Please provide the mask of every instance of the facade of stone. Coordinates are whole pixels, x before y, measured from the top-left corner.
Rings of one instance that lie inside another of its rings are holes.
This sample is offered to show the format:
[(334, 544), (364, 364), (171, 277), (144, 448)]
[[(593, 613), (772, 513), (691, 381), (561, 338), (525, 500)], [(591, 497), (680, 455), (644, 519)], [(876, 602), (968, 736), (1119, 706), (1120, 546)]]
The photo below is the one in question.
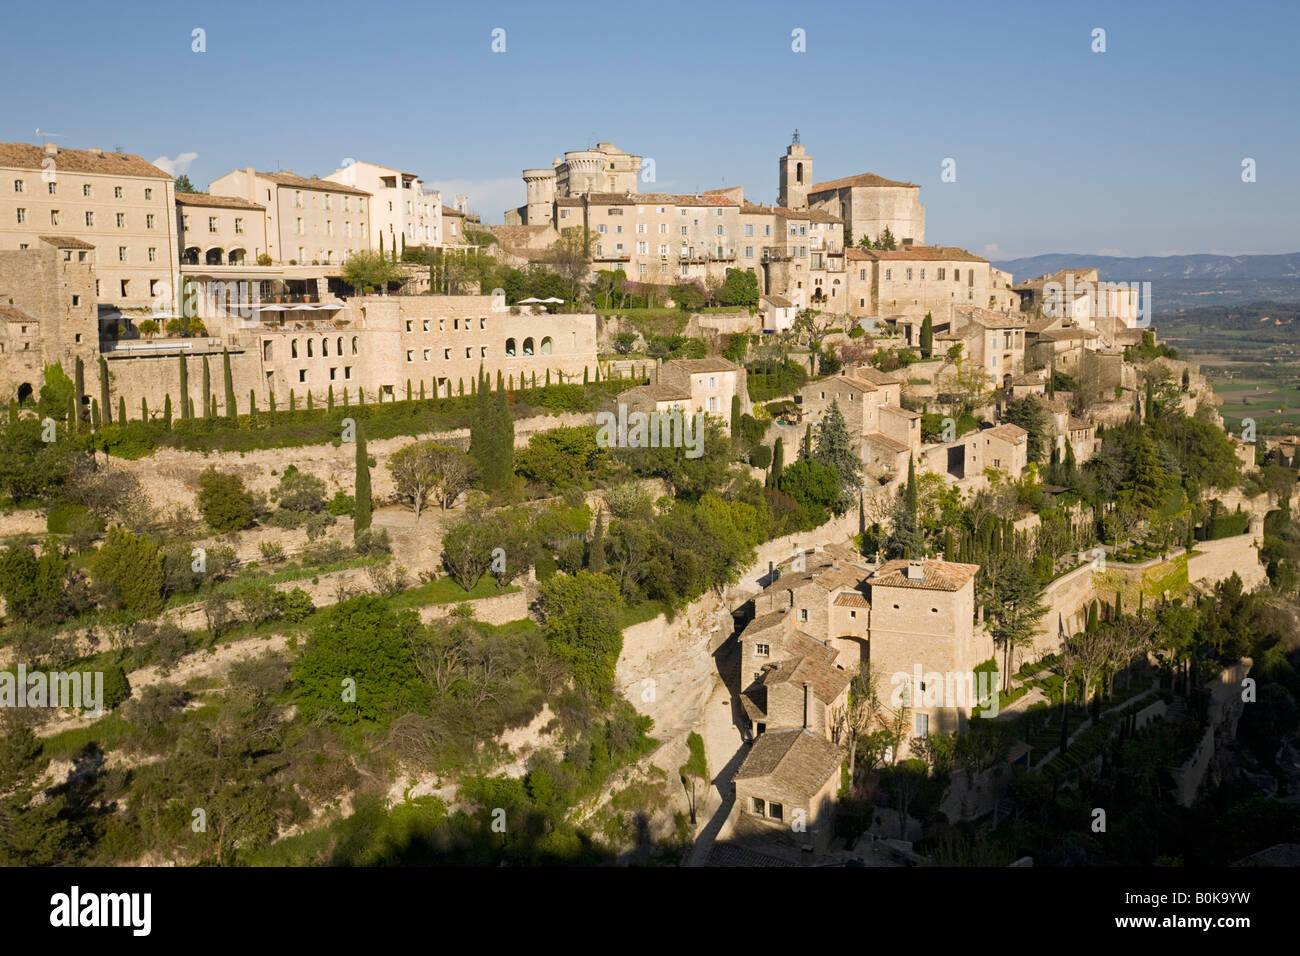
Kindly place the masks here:
[(371, 250), (378, 250), (382, 234), (385, 250), (401, 249), (402, 245), (438, 247), (442, 245), (442, 196), (437, 190), (426, 191), (419, 175), (365, 161), (356, 161), (325, 176), (325, 180), (362, 190), (371, 195), (369, 230)]
[(67, 149), (50, 142), (40, 146), (17, 143), (0, 143), (0, 250), (34, 249), (43, 235), (79, 239), (95, 247), (97, 299), (121, 307), (144, 307), (152, 303), (161, 290), (176, 288), (179, 251), (172, 177), (138, 156), (95, 149)]

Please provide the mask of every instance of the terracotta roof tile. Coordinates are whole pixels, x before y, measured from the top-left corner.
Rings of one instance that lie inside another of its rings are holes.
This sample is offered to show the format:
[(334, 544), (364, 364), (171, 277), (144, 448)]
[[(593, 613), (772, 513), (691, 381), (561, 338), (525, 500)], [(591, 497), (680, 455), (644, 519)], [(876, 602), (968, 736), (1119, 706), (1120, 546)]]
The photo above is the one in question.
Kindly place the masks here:
[(881, 566), (869, 582), (873, 586), (899, 587), (931, 590), (958, 591), (973, 580), (979, 569), (978, 565), (927, 559), (920, 563), (922, 578), (916, 581), (905, 576), (910, 562), (904, 559), (890, 561)]
[[(173, 178), (156, 166), (133, 154), (119, 153), (58, 147), (57, 152), (52, 155), (58, 173), (69, 172), (129, 176), (168, 180)], [(47, 157), (43, 146), (20, 143), (0, 143), (0, 167), (37, 171), (43, 170), (43, 162)]]
[(747, 756), (734, 775), (735, 780), (772, 776), (794, 792), (810, 796), (818, 791), (834, 773), (838, 772), (843, 756), (841, 750), (822, 737), (804, 729), (770, 731), (763, 734), (753, 743)]
[(265, 206), (248, 200), (235, 197), (214, 195), (202, 193), (175, 192), (175, 199), (178, 204), (194, 206), (247, 209), (265, 211)]
[(877, 187), (881, 186), (892, 187), (906, 187), (919, 188), (918, 184), (890, 180), (873, 173), (865, 173), (812, 185), (808, 191), (810, 195), (820, 192), (855, 186)]
[(278, 185), (293, 188), (305, 188), (330, 192), (370, 196), (370, 192), (358, 188), (318, 178), (306, 178), (287, 171), (279, 172), (255, 172), (257, 177), (270, 181)]

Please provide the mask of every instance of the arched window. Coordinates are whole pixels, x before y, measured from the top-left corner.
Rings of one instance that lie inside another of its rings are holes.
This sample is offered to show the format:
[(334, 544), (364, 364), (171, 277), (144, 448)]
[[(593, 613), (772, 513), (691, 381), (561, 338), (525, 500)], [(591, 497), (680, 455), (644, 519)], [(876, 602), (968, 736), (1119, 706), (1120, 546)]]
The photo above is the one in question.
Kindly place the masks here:
[(339, 357), (344, 355), (344, 341), (341, 336), (337, 338), (336, 347), (336, 353)]
[(529, 337), (523, 341), (523, 354), (526, 356), (532, 356), (534, 353), (534, 342), (533, 338)]
[(298, 357), (298, 342), (296, 339), (291, 341), (291, 355), (294, 359)]
[(322, 357), (328, 357), (328, 339), (323, 337), (321, 348)]
[(553, 344), (552, 340), (549, 336), (542, 339), (539, 354), (544, 355), (548, 355), (552, 353)]
[(514, 338), (507, 338), (505, 346), (505, 355), (512, 357), (516, 355), (516, 342)]
[(804, 182), (803, 164), (801, 162), (796, 164), (796, 183), (801, 184)]
[(313, 343), (310, 339), (306, 341), (307, 349), (307, 357), (313, 357), (314, 354), (313, 349)]
[(351, 352), (353, 355), (358, 354), (358, 339), (354, 336), (351, 343)]

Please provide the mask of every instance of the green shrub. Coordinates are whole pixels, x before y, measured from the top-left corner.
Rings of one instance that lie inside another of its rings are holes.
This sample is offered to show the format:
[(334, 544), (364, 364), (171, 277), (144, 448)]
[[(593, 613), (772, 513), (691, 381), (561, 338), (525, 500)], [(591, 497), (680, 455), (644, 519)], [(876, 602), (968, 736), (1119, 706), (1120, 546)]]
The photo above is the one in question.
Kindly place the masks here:
[(97, 527), (97, 533), (102, 532), (105, 526), (102, 518), (82, 505), (67, 501), (58, 501), (50, 507), (47, 518), (47, 530), (53, 534), (70, 534), (73, 526), (79, 518), (83, 524), (86, 519), (90, 519)]

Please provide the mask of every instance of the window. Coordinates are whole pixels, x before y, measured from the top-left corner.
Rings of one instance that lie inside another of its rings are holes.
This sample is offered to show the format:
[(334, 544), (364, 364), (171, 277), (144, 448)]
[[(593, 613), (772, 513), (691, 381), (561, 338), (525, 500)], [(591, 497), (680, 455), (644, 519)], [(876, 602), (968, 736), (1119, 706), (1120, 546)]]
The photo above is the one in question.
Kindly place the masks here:
[(946, 268), (937, 268), (937, 279), (942, 280), (946, 279)]
[(155, 226), (155, 216), (152, 214), (146, 214), (146, 229), (153, 229)]
[(444, 348), (444, 360), (450, 360), (450, 348)]
[(765, 803), (763, 799), (756, 797), (752, 799), (752, 812), (761, 816), (765, 815)]
[(72, 304), (75, 308), (75, 306), (79, 305), (79, 295), (72, 295)]
[(84, 184), (83, 187), (83, 197), (92, 197), (92, 188), (90, 184)]
[(911, 281), (913, 277), (913, 270), (910, 268), (906, 268), (906, 281)]
[(770, 819), (777, 820), (783, 820), (783, 805), (778, 803), (770, 803), (768, 806), (768, 815)]
[(892, 269), (885, 269), (885, 279), (890, 280), (892, 276)]
[(725, 227), (721, 225), (715, 226), (715, 235), (721, 236), (725, 235)]
[(329, 377), (331, 381), (336, 380), (337, 367), (331, 367), (329, 370)]
[(128, 296), (128, 288), (129, 284), (128, 280), (123, 279), (120, 283), (120, 292), (122, 297), (125, 298)]
[(26, 221), (26, 208), (19, 208), (16, 210), (17, 224), (24, 224)]
[(807, 609), (800, 609), (799, 614), (799, 620), (802, 622), (807, 622), (809, 619), (809, 613)]
[[(303, 218), (299, 217), (296, 220), (296, 233), (300, 235), (305, 235)], [(300, 247), (300, 259), (301, 257), (302, 247)]]
[(23, 193), (25, 188), (24, 180), (20, 179), (16, 179), (14, 182), (14, 193)]
[(126, 223), (125, 220), (125, 213), (116, 213), (116, 224), (117, 228), (125, 228)]
[(148, 260), (151, 262), (157, 262), (157, 251), (156, 247), (149, 247), (148, 252)]
[(757, 656), (765, 657), (770, 656), (770, 645), (766, 644), (755, 644), (755, 652)]
[(344, 368), (344, 379), (351, 379), (351, 368), (352, 367), (348, 366)]
[(144, 188), (144, 197), (147, 202), (152, 199), (152, 188)]
[(208, 228), (210, 233), (216, 233), (218, 230), (218, 217), (214, 216), (210, 216), (208, 219)]
[(918, 739), (925, 739), (928, 735), (928, 714), (920, 713), (914, 715), (914, 736)]
[(306, 369), (300, 369), (298, 373), (299, 376), (298, 381), (301, 383), (306, 381)]
[(746, 237), (752, 237), (754, 234), (754, 226), (751, 224), (746, 224), (743, 228), (743, 235)]
[(57, 195), (57, 182), (52, 181), (48, 183), (48, 195)]
[(414, 350), (407, 350), (406, 359), (408, 362), (412, 362), (414, 359)]
[[(236, 217), (234, 221), (234, 232), (241, 235), (244, 231), (243, 224), (243, 217)], [(148, 219), (153, 220), (151, 215)]]
[(119, 199), (123, 198), (123, 191), (122, 187), (118, 186), (114, 188), (114, 198)]
[(423, 360), (426, 362), (430, 361), (430, 356), (431, 350), (427, 348), (423, 350)]
[(127, 247), (119, 247), (119, 262), (127, 262)]
[(51, 221), (51, 225), (56, 226), (60, 224), (59, 214), (59, 210), (51, 210), (50, 217)]
[(85, 225), (88, 227), (94, 227), (94, 213), (91, 211), (87, 211), (85, 214)]

